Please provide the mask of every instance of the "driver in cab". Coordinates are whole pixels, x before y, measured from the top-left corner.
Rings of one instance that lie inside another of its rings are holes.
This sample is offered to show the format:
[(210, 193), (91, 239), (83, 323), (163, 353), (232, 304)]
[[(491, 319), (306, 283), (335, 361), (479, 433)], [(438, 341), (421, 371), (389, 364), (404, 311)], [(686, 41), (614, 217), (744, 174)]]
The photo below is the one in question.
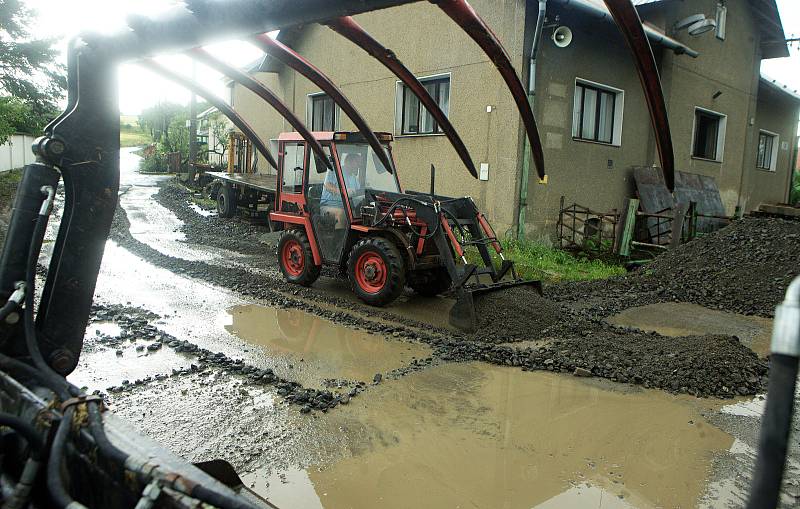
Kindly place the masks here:
[[(346, 228), (346, 219), (344, 206), (336, 175), (334, 171), (328, 171), (323, 184), (323, 188), (320, 201), (321, 211), (323, 215), (330, 214), (336, 219), (335, 229)], [(342, 166), (342, 172), (345, 180), (344, 184), (348, 194), (351, 198), (360, 191), (360, 185), (358, 176), (363, 167), (364, 159), (362, 155), (354, 152), (344, 155)]]

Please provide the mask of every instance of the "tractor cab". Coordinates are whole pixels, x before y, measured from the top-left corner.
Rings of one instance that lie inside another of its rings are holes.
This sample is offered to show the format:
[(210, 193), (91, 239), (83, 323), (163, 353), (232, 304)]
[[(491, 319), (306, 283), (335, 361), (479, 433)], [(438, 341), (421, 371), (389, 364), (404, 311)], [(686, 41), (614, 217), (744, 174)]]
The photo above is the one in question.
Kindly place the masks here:
[[(298, 133), (282, 133), (278, 140), (278, 193), (276, 210), (282, 213), (301, 215), (309, 222), (316, 240), (316, 248), (323, 263), (340, 263), (346, 254), (345, 249), (350, 228), (361, 223), (361, 210), (367, 191), (399, 193), (400, 188), (394, 168), (386, 169), (372, 148), (360, 133), (340, 132), (317, 132), (313, 133), (324, 149), (329, 164), (320, 160)], [(386, 133), (376, 133), (380, 141), (385, 144), (387, 151), (391, 154), (390, 142), (393, 135)]]

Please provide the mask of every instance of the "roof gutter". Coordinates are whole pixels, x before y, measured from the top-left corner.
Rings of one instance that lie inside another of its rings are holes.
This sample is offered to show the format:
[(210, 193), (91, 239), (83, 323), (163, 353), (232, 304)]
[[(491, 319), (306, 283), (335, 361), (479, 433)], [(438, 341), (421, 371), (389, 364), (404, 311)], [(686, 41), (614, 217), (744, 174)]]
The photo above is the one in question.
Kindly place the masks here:
[[(671, 50), (677, 54), (685, 54), (696, 59), (700, 55), (697, 51), (671, 38), (645, 23), (643, 24), (644, 30), (649, 40)], [(568, 9), (574, 9), (586, 15), (604, 20), (610, 23), (614, 23), (612, 16), (607, 10), (586, 0), (553, 0)]]

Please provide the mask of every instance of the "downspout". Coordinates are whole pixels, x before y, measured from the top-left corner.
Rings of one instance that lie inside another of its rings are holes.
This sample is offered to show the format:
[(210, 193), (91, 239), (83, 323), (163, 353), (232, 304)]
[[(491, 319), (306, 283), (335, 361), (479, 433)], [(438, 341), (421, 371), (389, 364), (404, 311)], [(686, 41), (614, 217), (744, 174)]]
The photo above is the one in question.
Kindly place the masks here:
[[(530, 143), (527, 135), (524, 139), (524, 145), (522, 170), (520, 180), (518, 207), (517, 234), (517, 239), (523, 239), (525, 235), (526, 212), (527, 206), (528, 188), (531, 160), (531, 152)], [(538, 49), (540, 44), (546, 13), (547, 0), (538, 0), (538, 15), (532, 45), (529, 66), (528, 99), (532, 109), (535, 95), (536, 72)]]

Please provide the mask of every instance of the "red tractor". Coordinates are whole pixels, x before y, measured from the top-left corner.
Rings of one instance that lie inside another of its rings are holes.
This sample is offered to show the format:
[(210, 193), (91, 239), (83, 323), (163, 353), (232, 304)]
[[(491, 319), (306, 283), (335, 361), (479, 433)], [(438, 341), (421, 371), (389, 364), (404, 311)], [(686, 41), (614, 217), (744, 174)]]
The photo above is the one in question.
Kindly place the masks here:
[[(287, 281), (304, 286), (314, 284), (324, 264), (338, 267), (340, 273), (347, 275), (354, 293), (368, 305), (383, 306), (393, 302), (407, 285), (420, 295), (453, 294), (457, 300), (450, 314), (450, 324), (468, 331), (475, 331), (477, 324), (473, 296), (512, 286), (525, 285), (541, 293), (541, 282), (520, 280), (511, 261), (504, 259), (500, 244), (487, 220), (469, 197), (451, 198), (434, 194), (434, 171), (431, 167), (431, 192), (425, 193), (402, 190), (395, 167), (386, 168), (360, 132), (313, 132), (329, 160), (323, 162), (310, 150), (299, 133), (280, 134), (278, 142), (278, 175), (274, 212), (270, 213), (271, 222), (283, 225), (284, 232), (279, 242), (277, 253), (280, 267)], [(386, 133), (375, 133), (392, 161), (390, 144), (393, 135)], [(465, 251), (473, 246), (482, 261), (481, 267), (469, 262)], [(499, 267), (495, 267), (490, 248), (500, 257)]]

